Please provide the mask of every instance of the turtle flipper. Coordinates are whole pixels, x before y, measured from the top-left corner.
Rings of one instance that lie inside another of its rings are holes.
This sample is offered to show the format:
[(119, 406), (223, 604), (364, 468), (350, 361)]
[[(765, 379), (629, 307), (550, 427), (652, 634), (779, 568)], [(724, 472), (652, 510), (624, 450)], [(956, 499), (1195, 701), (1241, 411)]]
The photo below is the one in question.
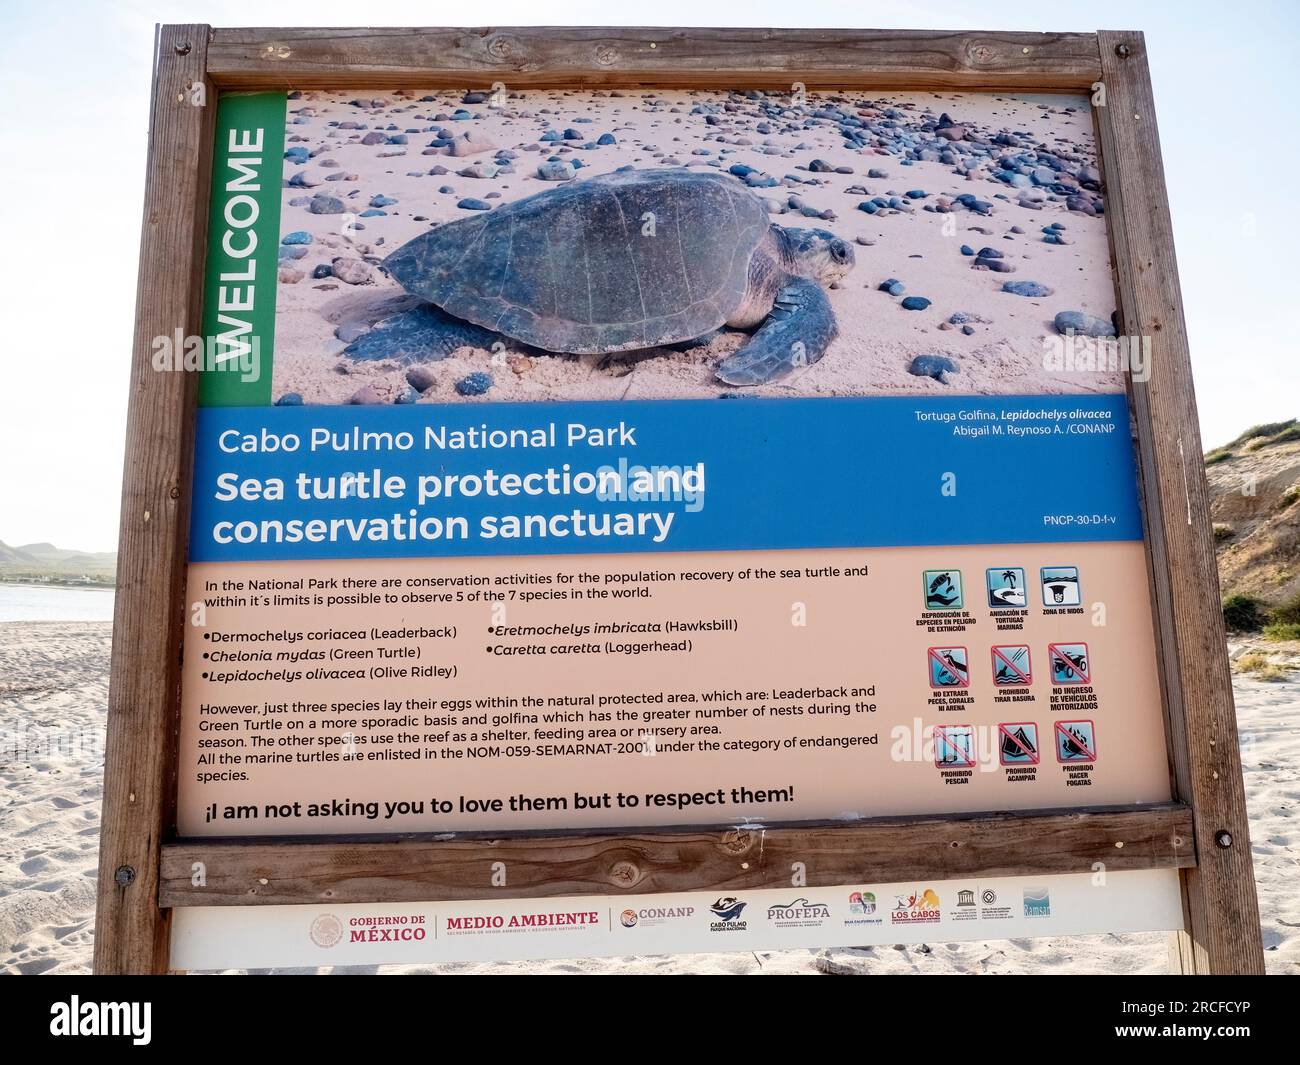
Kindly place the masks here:
[(716, 370), (716, 377), (724, 383), (735, 386), (753, 386), (781, 379), (796, 369), (818, 361), (837, 334), (837, 327), (829, 299), (817, 283), (805, 278), (792, 278), (783, 285), (766, 320), (747, 344), (721, 363)]
[(390, 360), (405, 364), (442, 360), (461, 347), (474, 347), (490, 349), (492, 344), (501, 339), (500, 334), (453, 317), (432, 304), (425, 304), (411, 310), (382, 319), (367, 332), (350, 343), (343, 351), (344, 355), (358, 361), (375, 361)]

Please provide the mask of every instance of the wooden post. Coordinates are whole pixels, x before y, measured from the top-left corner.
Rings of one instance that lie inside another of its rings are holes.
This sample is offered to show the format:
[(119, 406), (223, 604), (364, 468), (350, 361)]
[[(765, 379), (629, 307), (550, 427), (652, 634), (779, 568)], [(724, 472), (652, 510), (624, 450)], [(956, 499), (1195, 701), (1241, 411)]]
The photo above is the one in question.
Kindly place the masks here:
[(1151, 338), (1151, 378), (1132, 382), (1149, 559), (1175, 798), (1193, 806), (1198, 865), (1182, 872), (1186, 925), (1172, 952), (1180, 971), (1195, 973), (1263, 973), (1263, 955), (1235, 715), (1187, 338), (1144, 37), (1138, 32), (1100, 31), (1098, 35), (1105, 96), (1096, 111), (1107, 192), (1107, 208), (1124, 336)]
[(153, 369), (153, 337), (199, 334), (210, 156), (216, 98), (205, 72), (209, 28), (205, 25), (161, 26), (156, 33), (153, 88), (119, 539), (118, 572), (111, 667), (93, 969), (99, 973), (159, 973), (168, 970), (169, 912), (158, 907), (160, 847), (171, 824), (175, 794), (180, 675), (196, 374)]

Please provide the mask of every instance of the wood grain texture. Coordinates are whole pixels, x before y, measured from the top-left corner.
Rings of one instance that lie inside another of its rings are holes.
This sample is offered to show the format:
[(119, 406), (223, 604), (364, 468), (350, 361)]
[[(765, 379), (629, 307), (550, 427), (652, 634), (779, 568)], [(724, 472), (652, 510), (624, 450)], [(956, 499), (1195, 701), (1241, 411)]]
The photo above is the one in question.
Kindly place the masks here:
[(206, 25), (162, 26), (156, 35), (153, 92), (128, 410), (109, 699), (93, 968), (100, 973), (164, 972), (168, 961), (169, 915), (157, 905), (159, 847), (173, 819), (185, 565), (192, 458), (192, 414), (197, 383), (194, 374), (156, 371), (151, 366), (153, 337), (198, 334), (208, 181), (216, 94), (205, 82), (206, 106), (195, 106), (191, 89), (204, 81)]
[(811, 88), (977, 89), (1084, 90), (1101, 77), (1094, 34), (827, 29), (505, 28), (259, 28), (215, 29), (209, 48), (209, 74), (224, 87), (302, 88), (486, 87), (499, 79), (509, 88), (601, 86), (785, 88), (798, 80)]
[[(1153, 364), (1149, 380), (1130, 382), (1147, 526), (1147, 540), (1175, 798), (1193, 806), (1199, 864), (1183, 876), (1187, 931), (1173, 952), (1183, 972), (1263, 973), (1263, 956), (1237, 732), (1190, 361), (1145, 43), (1139, 32), (1104, 31), (1098, 34), (1106, 105), (1096, 108), (1118, 298), (1126, 336), (1151, 336)], [(1224, 831), (1231, 835), (1230, 847), (1216, 842)]]
[[(1138, 807), (989, 814), (955, 818), (905, 818), (747, 828), (655, 829), (610, 836), (524, 834), (492, 837), (183, 841), (164, 846), (160, 898), (164, 906), (400, 902), (702, 891), (728, 892), (790, 886), (793, 862), (804, 863), (809, 887), (985, 876), (1088, 872), (1099, 861), (1110, 870), (1190, 867), (1194, 862), (1190, 810), (1176, 803)], [(507, 886), (494, 887), (491, 880), (493, 863), (505, 863)], [(207, 882), (200, 888), (191, 883), (195, 862), (202, 862)]]

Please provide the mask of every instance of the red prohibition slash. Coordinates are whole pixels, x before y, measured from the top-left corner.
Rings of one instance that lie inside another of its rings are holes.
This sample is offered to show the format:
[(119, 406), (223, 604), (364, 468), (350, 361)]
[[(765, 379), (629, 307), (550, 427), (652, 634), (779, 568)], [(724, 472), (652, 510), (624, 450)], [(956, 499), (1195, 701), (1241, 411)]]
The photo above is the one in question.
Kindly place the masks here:
[(930, 687), (939, 689), (953, 687), (970, 687), (969, 665), (969, 653), (965, 647), (953, 648), (945, 648), (944, 650), (960, 650), (966, 659), (964, 668), (951, 663), (937, 653), (941, 648), (929, 647), (927, 650), (928, 658), (958, 679), (958, 683), (951, 685), (937, 684), (934, 679), (934, 671), (931, 667)]
[[(1040, 752), (1027, 747), (1009, 730), (1018, 726), (1031, 726), (1037, 734), (1037, 724), (1030, 722), (1010, 722), (998, 724), (999, 733), (1021, 750), (1029, 760), (1029, 764), (1039, 765)], [(1021, 765), (1026, 764), (1019, 762), (1008, 763), (1003, 760), (1003, 765)], [(1006, 758), (1000, 751), (1000, 759)]]
[[(1055, 722), (1055, 728), (1056, 732), (1067, 739), (1069, 743), (1082, 749), (1088, 757), (1084, 758), (1061, 758), (1061, 743), (1056, 744), (1058, 762), (1063, 764), (1078, 763), (1095, 763), (1097, 759), (1095, 748), (1095, 726), (1092, 720), (1078, 720), (1080, 721)], [(1093, 735), (1093, 749), (1091, 749), (1082, 741), (1080, 737), (1067, 730), (1066, 725), (1087, 724)]]
[[(948, 737), (949, 733), (956, 734), (962, 729), (971, 741), (970, 747), (973, 747), (973, 728), (968, 725), (935, 725), (934, 729), (935, 747), (935, 768), (975, 768), (975, 761), (972, 749), (964, 753)], [(966, 762), (940, 762), (940, 747), (941, 743), (954, 753), (966, 758)]]
[(1020, 678), (1021, 683), (1026, 684), (1032, 683), (1031, 671), (1032, 667), (1023, 671), (1016, 667), (1013, 662), (1001, 653), (1002, 647), (995, 646), (991, 648), (993, 659), (995, 682), (999, 659), (1013, 673)]
[(1085, 658), (1088, 663), (1086, 669), (1078, 666), (1063, 652), (1058, 649), (1063, 645), (1048, 644), (1050, 670), (1053, 674), (1057, 672), (1055, 665), (1050, 661), (1053, 659), (1058, 660), (1066, 665), (1071, 670), (1081, 677), (1081, 683), (1091, 684), (1091, 661), (1086, 642), (1078, 645), (1085, 647)]

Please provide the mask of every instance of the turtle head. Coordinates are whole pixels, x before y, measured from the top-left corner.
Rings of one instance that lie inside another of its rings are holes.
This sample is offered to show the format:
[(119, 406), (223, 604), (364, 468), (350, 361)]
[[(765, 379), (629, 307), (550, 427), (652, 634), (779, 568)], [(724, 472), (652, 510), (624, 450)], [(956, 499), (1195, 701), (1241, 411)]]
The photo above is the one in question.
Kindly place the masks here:
[(789, 266), (793, 272), (827, 285), (840, 280), (852, 270), (855, 264), (855, 256), (851, 245), (831, 232), (821, 229), (789, 228), (782, 227), (781, 231)]

